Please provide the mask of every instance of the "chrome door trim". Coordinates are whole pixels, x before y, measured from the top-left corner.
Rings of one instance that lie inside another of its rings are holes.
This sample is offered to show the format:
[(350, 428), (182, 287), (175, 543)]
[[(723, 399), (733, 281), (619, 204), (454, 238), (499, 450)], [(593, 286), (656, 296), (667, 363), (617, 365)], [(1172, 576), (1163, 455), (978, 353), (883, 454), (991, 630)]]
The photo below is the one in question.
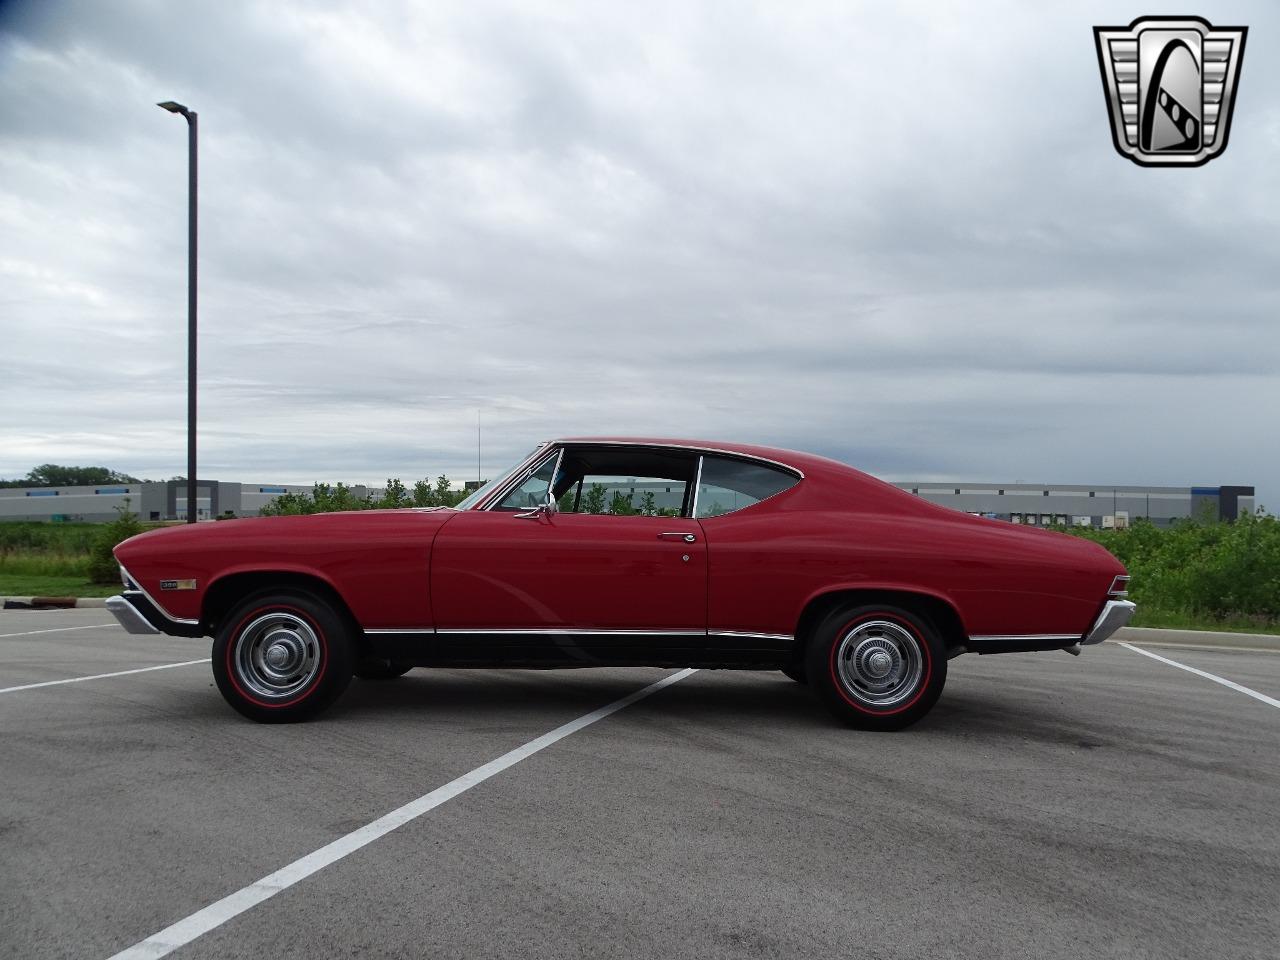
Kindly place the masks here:
[(689, 519), (697, 520), (697, 506), (704, 460), (705, 456), (700, 453), (695, 473), (692, 503), (691, 503)]

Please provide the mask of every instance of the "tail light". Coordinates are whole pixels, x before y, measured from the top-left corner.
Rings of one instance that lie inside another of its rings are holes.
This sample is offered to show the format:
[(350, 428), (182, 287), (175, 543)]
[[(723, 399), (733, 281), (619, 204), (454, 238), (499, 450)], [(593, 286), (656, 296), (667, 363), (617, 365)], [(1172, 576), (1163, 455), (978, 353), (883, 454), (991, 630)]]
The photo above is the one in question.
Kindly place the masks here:
[(1130, 577), (1126, 575), (1115, 576), (1108, 592), (1108, 597), (1119, 598), (1123, 598), (1127, 596)]

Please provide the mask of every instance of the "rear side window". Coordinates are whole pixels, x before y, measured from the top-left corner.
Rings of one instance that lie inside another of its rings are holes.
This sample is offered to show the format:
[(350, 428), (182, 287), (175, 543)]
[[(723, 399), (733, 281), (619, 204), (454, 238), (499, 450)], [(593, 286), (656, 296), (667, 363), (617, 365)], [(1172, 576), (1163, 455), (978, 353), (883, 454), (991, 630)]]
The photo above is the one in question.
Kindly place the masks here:
[(717, 517), (747, 507), (788, 489), (798, 482), (798, 477), (783, 470), (758, 463), (716, 456), (704, 456), (697, 493), (695, 516), (699, 518)]

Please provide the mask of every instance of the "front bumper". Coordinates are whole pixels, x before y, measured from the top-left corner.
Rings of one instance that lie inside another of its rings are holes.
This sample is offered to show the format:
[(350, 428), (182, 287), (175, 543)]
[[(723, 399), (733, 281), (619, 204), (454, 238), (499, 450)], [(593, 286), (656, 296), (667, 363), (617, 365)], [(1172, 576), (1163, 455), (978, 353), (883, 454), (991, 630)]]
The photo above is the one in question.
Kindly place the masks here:
[(1090, 645), (1099, 643), (1109, 638), (1119, 629), (1128, 623), (1136, 610), (1136, 606), (1133, 602), (1125, 600), (1108, 600), (1104, 606), (1093, 626), (1080, 642), (1084, 645)]
[(153, 635), (162, 632), (147, 620), (139, 610), (127, 599), (119, 594), (106, 599), (105, 607), (128, 633), (133, 634)]

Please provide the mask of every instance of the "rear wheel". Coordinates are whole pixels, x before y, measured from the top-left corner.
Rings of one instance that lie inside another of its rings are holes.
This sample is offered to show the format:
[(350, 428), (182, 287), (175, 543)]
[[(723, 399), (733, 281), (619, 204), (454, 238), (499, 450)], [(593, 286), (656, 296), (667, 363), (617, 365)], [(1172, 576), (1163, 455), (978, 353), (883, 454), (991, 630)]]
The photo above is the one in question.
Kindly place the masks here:
[(944, 647), (936, 629), (928, 621), (907, 609), (878, 604), (843, 607), (833, 612), (817, 627), (806, 654), (807, 673), (816, 689), (834, 715), (855, 727), (876, 730), (897, 730), (920, 720), (934, 706), (946, 682), (947, 662)]
[(353, 674), (358, 678), (366, 680), (386, 680), (398, 678), (412, 669), (412, 665), (399, 662), (394, 660), (381, 658), (363, 658), (356, 663)]
[(292, 722), (312, 718), (332, 703), (345, 689), (352, 675), (352, 644), (344, 618), (328, 603), (306, 592), (272, 592), (259, 594), (242, 601), (224, 620), (215, 638), (212, 659), (215, 682), (228, 703), (241, 714), (260, 722)]

